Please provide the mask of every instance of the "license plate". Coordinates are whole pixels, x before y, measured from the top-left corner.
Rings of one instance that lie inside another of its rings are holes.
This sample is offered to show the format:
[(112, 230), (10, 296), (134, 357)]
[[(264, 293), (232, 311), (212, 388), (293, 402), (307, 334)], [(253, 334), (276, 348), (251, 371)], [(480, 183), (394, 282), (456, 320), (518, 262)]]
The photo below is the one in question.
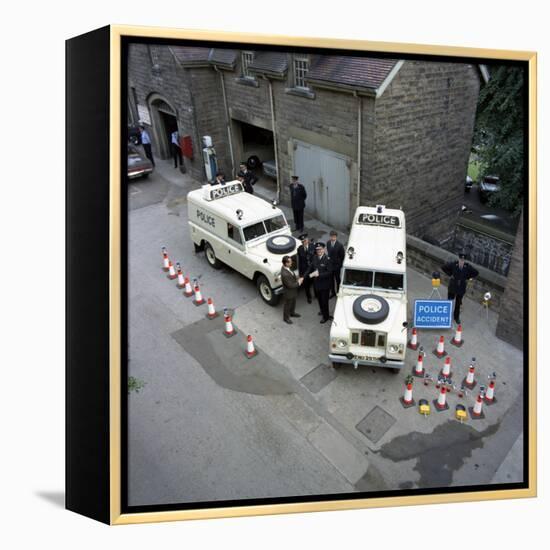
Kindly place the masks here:
[(356, 355), (358, 356), (355, 356), (356, 359), (367, 361), (376, 361), (380, 358), (373, 357), (363, 356)]

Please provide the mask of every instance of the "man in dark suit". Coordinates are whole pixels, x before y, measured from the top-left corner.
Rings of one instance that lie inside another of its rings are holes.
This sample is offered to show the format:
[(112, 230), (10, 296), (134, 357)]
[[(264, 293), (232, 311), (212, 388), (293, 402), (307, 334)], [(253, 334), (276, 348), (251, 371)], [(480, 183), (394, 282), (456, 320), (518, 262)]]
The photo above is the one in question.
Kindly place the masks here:
[(290, 195), (291, 205), (293, 212), (295, 227), (295, 231), (303, 231), (304, 227), (304, 217), (305, 201), (307, 197), (307, 193), (305, 188), (298, 180), (298, 176), (291, 176), (292, 181), (290, 184)]
[(297, 278), (291, 268), (291, 259), (289, 256), (285, 255), (282, 260), (281, 278), (284, 289), (283, 302), (283, 320), (288, 324), (294, 324), (290, 318), (291, 317), (300, 317), (300, 315), (295, 312), (296, 300), (299, 286), (304, 282), (302, 277)]
[(312, 259), (311, 265), (306, 272), (305, 277), (312, 278), (320, 309), (321, 319), (320, 323), (325, 323), (332, 318), (329, 313), (329, 294), (332, 287), (333, 275), (332, 265), (330, 259), (325, 251), (325, 245), (322, 243), (317, 243), (315, 246), (316, 255)]
[(448, 288), (448, 300), (455, 300), (454, 307), (454, 319), (457, 324), (461, 324), (460, 315), (460, 310), (463, 297), (466, 292), (467, 281), (476, 277), (480, 274), (475, 268), (465, 261), (465, 254), (458, 254), (458, 260), (448, 262), (441, 267), (442, 271), (450, 277)]
[(330, 239), (327, 243), (326, 250), (327, 248), (327, 253), (332, 263), (333, 269), (333, 285), (330, 297), (334, 296), (339, 292), (341, 270), (345, 256), (345, 250), (343, 245), (337, 238), (338, 236), (336, 230), (330, 230)]
[(254, 192), (253, 187), (258, 180), (254, 173), (250, 171), (245, 163), (241, 163), (239, 167), (240, 169), (238, 173), (238, 179), (243, 178), (242, 182), (244, 187), (245, 191), (251, 194), (255, 193)]
[[(299, 238), (303, 243), (297, 248), (298, 262), (298, 269), (300, 277), (304, 277), (310, 265), (315, 254), (315, 249), (313, 243), (311, 243), (307, 234), (302, 234)], [(308, 303), (312, 303), (311, 291), (312, 279), (308, 277), (304, 279), (303, 285)]]

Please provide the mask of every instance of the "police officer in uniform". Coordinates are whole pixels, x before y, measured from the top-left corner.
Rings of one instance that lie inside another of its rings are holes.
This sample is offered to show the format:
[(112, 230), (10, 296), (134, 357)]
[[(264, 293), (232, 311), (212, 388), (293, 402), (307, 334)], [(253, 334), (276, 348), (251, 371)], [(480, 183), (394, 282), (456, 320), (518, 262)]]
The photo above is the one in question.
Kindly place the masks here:
[(321, 319), (320, 323), (325, 323), (332, 318), (329, 313), (329, 297), (333, 282), (333, 271), (331, 261), (325, 251), (325, 245), (322, 243), (316, 243), (315, 248), (316, 254), (313, 258), (310, 266), (306, 272), (305, 277), (313, 278), (313, 283), (320, 309)]
[(296, 300), (299, 286), (304, 282), (302, 277), (297, 278), (291, 267), (292, 259), (286, 254), (282, 259), (281, 280), (284, 288), (283, 303), (283, 320), (288, 324), (294, 324), (290, 317), (300, 317), (300, 315), (295, 312)]
[(245, 163), (240, 163), (240, 170), (238, 173), (238, 179), (243, 178), (242, 182), (244, 187), (245, 191), (251, 194), (254, 194), (253, 186), (258, 180), (254, 173), (250, 171)]
[(448, 262), (441, 267), (442, 271), (450, 277), (448, 288), (448, 300), (454, 300), (454, 319), (457, 324), (461, 324), (460, 315), (460, 310), (463, 297), (466, 292), (467, 281), (478, 276), (479, 272), (473, 267), (469, 263), (465, 262), (465, 254), (460, 253), (457, 260)]
[(298, 176), (294, 175), (291, 178), (291, 182), (289, 186), (290, 197), (295, 226), (295, 231), (303, 231), (304, 227), (304, 217), (305, 201), (307, 197), (307, 193), (305, 188), (298, 180)]
[(337, 240), (338, 233), (334, 230), (330, 230), (330, 239), (326, 244), (327, 253), (331, 260), (333, 265), (333, 286), (331, 290), (331, 297), (335, 296), (339, 290), (340, 282), (340, 274), (345, 256), (345, 250), (343, 244)]
[[(315, 246), (311, 243), (307, 234), (303, 234), (298, 237), (302, 243), (297, 249), (298, 261), (298, 269), (300, 277), (304, 277), (311, 264), (313, 258), (315, 254)], [(306, 277), (303, 284), (308, 304), (312, 302), (311, 292), (312, 278)]]

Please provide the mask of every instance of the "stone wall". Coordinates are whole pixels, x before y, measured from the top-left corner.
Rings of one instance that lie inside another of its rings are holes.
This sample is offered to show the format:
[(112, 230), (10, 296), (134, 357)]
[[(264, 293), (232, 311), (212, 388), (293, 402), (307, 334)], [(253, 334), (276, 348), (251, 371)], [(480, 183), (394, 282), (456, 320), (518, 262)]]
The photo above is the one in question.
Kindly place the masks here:
[(367, 170), (366, 176), (362, 183), (362, 196), (373, 202), (381, 202), (391, 207), (402, 206), (406, 214), (408, 232), (420, 237), (427, 238), (441, 245), (450, 240), (461, 208), (479, 89), (478, 69), (474, 65), (420, 61), (405, 61), (392, 82), (376, 102), (373, 116), (374, 134), (371, 138), (373, 146), (365, 151), (363, 163)]
[(524, 218), (522, 213), (519, 224), (508, 275), (508, 284), (503, 297), (503, 304), (499, 318), (496, 333), (498, 337), (513, 344), (513, 345), (523, 350), (524, 322), (524, 317), (523, 313), (524, 303), (524, 245), (523, 241), (524, 229)]

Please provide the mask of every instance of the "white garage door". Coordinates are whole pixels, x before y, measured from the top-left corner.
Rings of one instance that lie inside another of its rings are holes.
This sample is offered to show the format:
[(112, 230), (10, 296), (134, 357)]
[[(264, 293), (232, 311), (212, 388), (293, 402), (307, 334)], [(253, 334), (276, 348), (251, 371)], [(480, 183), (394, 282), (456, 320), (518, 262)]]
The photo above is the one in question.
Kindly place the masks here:
[(295, 173), (307, 190), (306, 211), (316, 218), (333, 227), (343, 228), (349, 225), (350, 215), (350, 158), (328, 150), (303, 142), (295, 141), (294, 169)]

